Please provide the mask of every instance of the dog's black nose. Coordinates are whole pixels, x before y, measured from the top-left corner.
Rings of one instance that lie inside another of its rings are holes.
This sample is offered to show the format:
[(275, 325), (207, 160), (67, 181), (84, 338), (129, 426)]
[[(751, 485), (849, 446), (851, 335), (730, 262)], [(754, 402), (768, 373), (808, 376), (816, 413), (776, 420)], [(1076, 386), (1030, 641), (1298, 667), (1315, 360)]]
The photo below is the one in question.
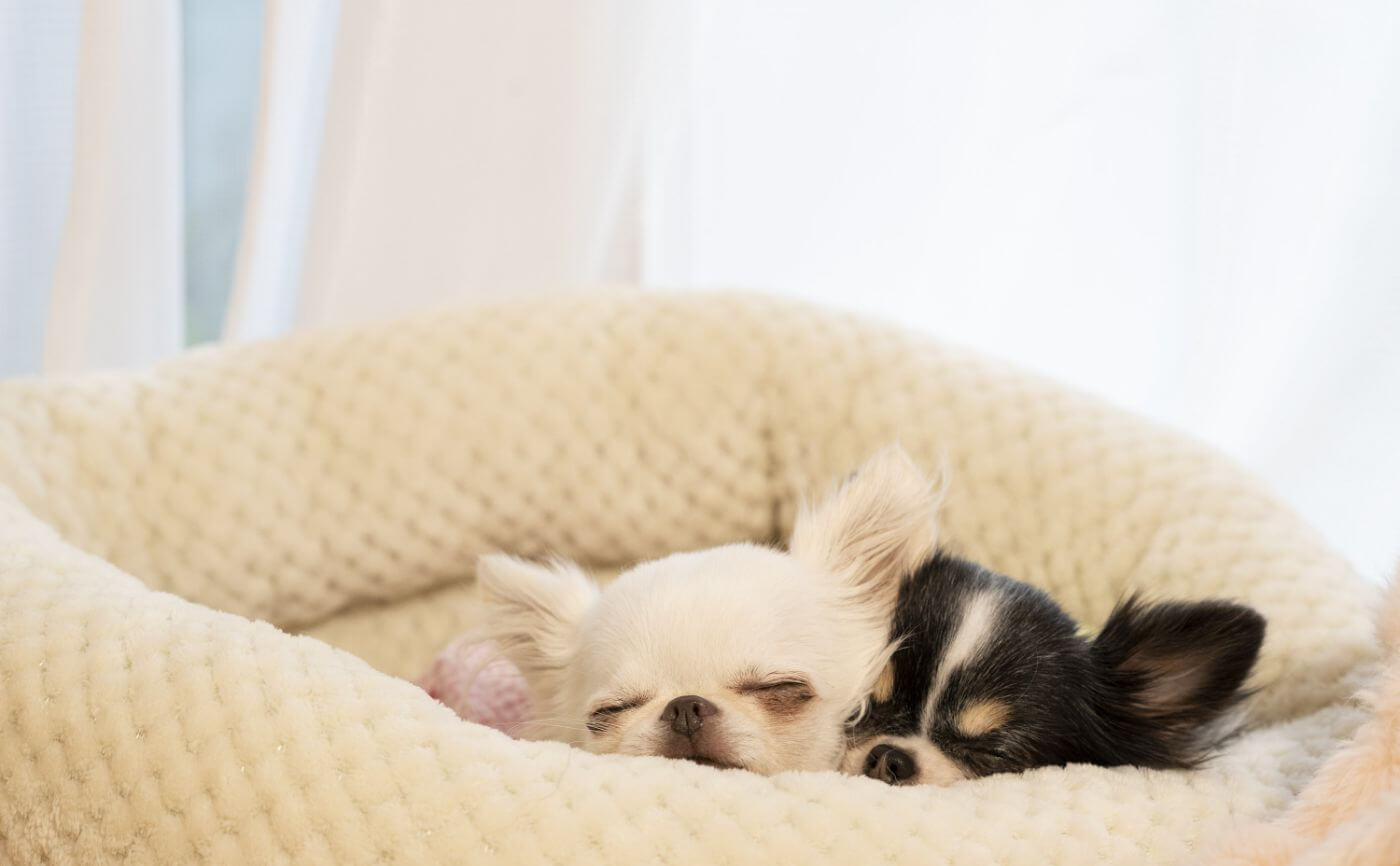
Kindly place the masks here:
[(917, 771), (917, 764), (913, 756), (897, 747), (881, 743), (873, 748), (865, 761), (864, 772), (867, 776), (884, 781), (889, 784), (899, 784), (913, 777)]
[(687, 736), (693, 736), (701, 727), (705, 719), (718, 713), (718, 709), (714, 704), (702, 697), (694, 695), (686, 695), (674, 699), (667, 704), (660, 717), (661, 721), (668, 723), (674, 732)]

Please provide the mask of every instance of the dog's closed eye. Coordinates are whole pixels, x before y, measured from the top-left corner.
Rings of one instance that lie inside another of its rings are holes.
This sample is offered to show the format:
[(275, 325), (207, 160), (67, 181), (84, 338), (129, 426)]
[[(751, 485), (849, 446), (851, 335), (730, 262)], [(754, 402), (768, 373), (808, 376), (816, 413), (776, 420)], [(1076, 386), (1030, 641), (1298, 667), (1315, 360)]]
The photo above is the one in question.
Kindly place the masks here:
[(800, 677), (783, 677), (771, 679), (759, 680), (742, 683), (735, 688), (739, 693), (755, 698), (762, 707), (770, 712), (781, 715), (793, 714), (801, 710), (803, 706), (816, 697), (816, 693), (810, 682)]
[(597, 706), (589, 712), (586, 725), (589, 731), (595, 734), (601, 734), (613, 726), (619, 716), (645, 703), (649, 699), (643, 696), (632, 696), (625, 698), (609, 701)]

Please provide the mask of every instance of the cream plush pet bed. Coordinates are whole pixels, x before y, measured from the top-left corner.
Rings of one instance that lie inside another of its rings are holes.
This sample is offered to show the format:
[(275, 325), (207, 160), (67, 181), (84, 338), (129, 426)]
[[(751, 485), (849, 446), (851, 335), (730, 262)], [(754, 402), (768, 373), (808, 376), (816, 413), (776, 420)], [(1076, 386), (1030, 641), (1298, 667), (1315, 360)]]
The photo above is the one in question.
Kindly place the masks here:
[[(145, 372), (0, 383), (0, 857), (19, 863), (733, 862), (1176, 863), (1190, 861), (1239, 823), (1275, 815), (1359, 716), (1346, 700), (1371, 650), (1368, 588), (1312, 531), (1231, 464), (1203, 447), (1065, 389), (916, 335), (796, 304), (746, 296), (548, 300), (433, 314), (393, 324), (192, 353)], [(475, 622), (469, 582), (476, 554), (557, 552), (604, 567), (732, 540), (781, 538), (797, 501), (895, 438), (929, 466), (944, 459), (951, 474), (944, 537), (964, 553), (1049, 589), (1077, 616), (1093, 624), (1132, 586), (1175, 597), (1228, 596), (1254, 603), (1271, 622), (1248, 732), (1208, 769), (1192, 773), (1068, 767), (931, 789), (902, 789), (821, 772), (766, 778), (659, 759), (596, 757), (557, 744), (520, 742), (460, 719), (407, 682), (453, 634)]]

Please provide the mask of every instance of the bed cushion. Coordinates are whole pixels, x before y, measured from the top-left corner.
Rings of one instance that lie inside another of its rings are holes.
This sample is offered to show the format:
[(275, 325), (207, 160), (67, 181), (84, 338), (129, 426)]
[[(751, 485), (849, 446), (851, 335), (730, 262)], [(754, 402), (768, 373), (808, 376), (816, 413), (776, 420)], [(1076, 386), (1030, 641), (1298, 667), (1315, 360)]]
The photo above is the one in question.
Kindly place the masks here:
[[(743, 295), (567, 297), (433, 312), (397, 322), (192, 352), (146, 371), (0, 382), (0, 852), (15, 862), (734, 862), (1185, 862), (1240, 823), (1273, 816), (1358, 718), (1346, 699), (1374, 652), (1368, 622), (1374, 591), (1304, 523), (1238, 467), (1204, 446), (1072, 390), (918, 334), (797, 303)], [(825, 772), (764, 777), (653, 758), (597, 757), (558, 744), (522, 742), (460, 719), (411, 683), (453, 634), (480, 622), (470, 579), (477, 554), (566, 555), (605, 570), (677, 550), (785, 536), (796, 504), (895, 439), (928, 468), (947, 471), (944, 539), (961, 553), (1050, 590), (1074, 616), (1094, 625), (1132, 588), (1180, 598), (1224, 596), (1253, 604), (1270, 619), (1246, 733), (1206, 769), (1189, 773), (1073, 766), (973, 781), (942, 789), (899, 789)]]

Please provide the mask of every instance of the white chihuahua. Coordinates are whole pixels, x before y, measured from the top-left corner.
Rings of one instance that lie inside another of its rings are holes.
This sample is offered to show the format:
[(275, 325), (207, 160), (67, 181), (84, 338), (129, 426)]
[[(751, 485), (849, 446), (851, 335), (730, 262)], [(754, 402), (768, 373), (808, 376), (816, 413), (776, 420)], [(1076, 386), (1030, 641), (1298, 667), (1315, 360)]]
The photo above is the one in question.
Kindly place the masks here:
[(936, 541), (936, 493), (903, 451), (893, 447), (879, 453), (826, 501), (798, 515), (787, 553), (748, 543), (670, 556), (635, 566), (602, 590), (573, 563), (536, 564), (504, 555), (484, 556), (477, 572), (488, 607), (487, 629), (524, 676), (534, 697), (535, 718), (526, 735), (565, 741), (594, 752), (662, 756), (767, 774), (799, 769), (837, 769), (846, 750), (845, 724), (857, 715), (890, 657), (889, 630), (901, 578), (932, 556)]

